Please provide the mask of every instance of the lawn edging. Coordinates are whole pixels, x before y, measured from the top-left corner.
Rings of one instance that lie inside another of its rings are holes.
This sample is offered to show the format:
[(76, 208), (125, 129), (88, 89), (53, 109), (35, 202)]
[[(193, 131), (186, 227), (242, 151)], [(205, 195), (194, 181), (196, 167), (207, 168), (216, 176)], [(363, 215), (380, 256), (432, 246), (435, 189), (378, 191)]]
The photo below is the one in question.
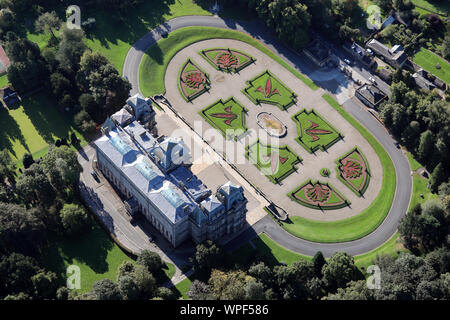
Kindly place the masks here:
[[(318, 150), (326, 151), (328, 149), (336, 143), (345, 137), (320, 114), (313, 109), (307, 110), (305, 107), (298, 112), (294, 114), (291, 118), (296, 124), (297, 136), (294, 140), (298, 143), (307, 151), (312, 154)], [(333, 130), (337, 137), (328, 143), (324, 145), (323, 144), (319, 144), (314, 147), (309, 146), (302, 141), (303, 134), (302, 133), (302, 128), (301, 121), (297, 118), (303, 113), (307, 115), (313, 114), (326, 124), (330, 128)]]
[[(192, 27), (184, 27), (169, 33), (168, 37), (160, 40), (149, 48), (140, 63), (139, 72), (139, 83), (140, 89), (145, 96), (152, 96), (156, 94), (164, 94), (166, 90), (164, 80), (166, 69), (171, 60), (179, 51), (188, 46), (197, 42), (210, 39), (232, 39), (244, 42), (251, 45), (277, 62), (289, 71), (306, 85), (313, 90), (320, 88), (310, 79), (298, 71), (257, 40), (242, 32), (233, 30), (211, 27), (202, 27), (194, 26)], [(163, 61), (157, 62), (150, 56), (156, 56), (156, 59), (160, 59)]]
[[(198, 97), (209, 90), (210, 88), (210, 82), (209, 75), (196, 64), (194, 62), (191, 58), (188, 58), (183, 64), (179, 71), (178, 70), (177, 81), (177, 86), (180, 94), (186, 102), (191, 102)], [(186, 67), (189, 65), (187, 64), (190, 64), (196, 68), (199, 71), (204, 74), (206, 80), (203, 84), (203, 89), (196, 92), (191, 95), (186, 95), (183, 90), (181, 82), (182, 82), (182, 76)]]
[(292, 223), (282, 223), (283, 229), (295, 236), (312, 242), (331, 243), (346, 242), (359, 239), (373, 232), (384, 220), (388, 214), (395, 194), (396, 180), (395, 168), (389, 155), (372, 134), (368, 131), (339, 105), (340, 104), (331, 97), (325, 93), (322, 97), (342, 116), (354, 127), (359, 131), (376, 152), (380, 160), (383, 170), (382, 187), (376, 199), (364, 210), (360, 213), (352, 217), (332, 222), (318, 221), (295, 216), (290, 217)]
[[(204, 108), (198, 112), (201, 117), (215, 129), (220, 132), (225, 139), (231, 138), (236, 141), (244, 134), (248, 132), (248, 129), (246, 125), (246, 115), (248, 111), (246, 108), (233, 97), (224, 100), (220, 98), (210, 105)], [(207, 115), (206, 111), (214, 107), (218, 104), (222, 104), (224, 106), (230, 102), (232, 102), (242, 109), (241, 114), (241, 126), (245, 129), (240, 135), (227, 136), (226, 132)]]
[[(365, 156), (360, 149), (356, 146), (342, 156), (335, 160), (336, 166), (336, 168), (337, 178), (344, 184), (359, 197), (362, 197), (367, 189), (369, 185), (371, 176), (371, 173), (369, 164)], [(341, 165), (342, 167), (341, 160), (344, 159), (355, 151), (356, 151), (364, 162), (364, 163), (366, 167), (367, 178), (364, 182), (364, 186), (359, 190), (343, 177), (340, 169)]]
[[(291, 200), (296, 202), (304, 206), (312, 209), (321, 210), (334, 210), (342, 208), (351, 205), (351, 202), (346, 199), (335, 187), (328, 183), (323, 183), (319, 180), (313, 181), (312, 179), (308, 179), (293, 190), (288, 193), (287, 195)], [(305, 186), (309, 184), (313, 185), (318, 184), (325, 185), (340, 198), (344, 202), (338, 204), (326, 206), (322, 206), (318, 203), (317, 205), (306, 202), (307, 199), (303, 200), (296, 197), (295, 194), (302, 190)]]
[[(198, 51), (199, 55), (203, 57), (209, 64), (217, 70), (223, 72), (228, 72), (237, 73), (242, 70), (256, 61), (252, 56), (242, 51), (236, 49), (230, 48), (216, 47), (218, 48), (211, 48)], [(233, 51), (245, 56), (246, 56), (250, 59), (247, 62), (236, 68), (237, 67), (233, 67), (226, 69), (222, 68), (214, 63), (207, 54), (207, 52), (212, 51), (214, 50), (224, 50)]]
[(258, 139), (254, 143), (245, 147), (245, 151), (246, 151), (244, 155), (250, 162), (252, 157), (253, 158), (250, 154), (250, 149), (254, 146), (259, 144), (263, 147), (272, 149), (276, 148), (279, 150), (285, 150), (292, 154), (296, 156), (296, 159), (291, 163), (291, 168), (278, 177), (273, 178), (273, 175), (265, 175), (263, 172), (264, 168), (258, 164), (258, 154), (255, 160), (254, 166), (273, 183), (277, 184), (297, 170), (295, 166), (304, 160), (299, 156), (292, 150), (290, 148), (287, 144), (281, 146), (275, 147), (271, 145), (266, 145)]

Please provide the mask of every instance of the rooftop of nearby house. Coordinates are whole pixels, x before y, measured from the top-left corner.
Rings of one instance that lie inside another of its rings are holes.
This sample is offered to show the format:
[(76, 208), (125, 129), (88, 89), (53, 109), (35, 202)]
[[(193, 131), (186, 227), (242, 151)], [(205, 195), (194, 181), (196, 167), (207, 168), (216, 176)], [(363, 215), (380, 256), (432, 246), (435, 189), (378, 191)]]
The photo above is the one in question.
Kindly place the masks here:
[(371, 103), (374, 107), (384, 99), (386, 98), (386, 95), (377, 87), (373, 85), (369, 84), (364, 84), (364, 85), (357, 89), (358, 93)]
[(390, 49), (386, 46), (380, 42), (375, 39), (371, 39), (367, 44), (367, 46), (378, 54), (386, 58), (386, 59), (395, 61), (399, 64), (402, 64), (408, 57), (401, 45), (396, 45), (394, 46)]

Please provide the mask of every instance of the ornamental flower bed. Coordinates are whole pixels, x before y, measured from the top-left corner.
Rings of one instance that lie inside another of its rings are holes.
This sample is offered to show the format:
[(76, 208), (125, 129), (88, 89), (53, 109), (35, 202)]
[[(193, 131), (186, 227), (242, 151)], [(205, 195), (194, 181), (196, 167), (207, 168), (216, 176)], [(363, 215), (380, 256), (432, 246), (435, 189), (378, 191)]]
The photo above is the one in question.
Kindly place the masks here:
[(200, 111), (200, 115), (227, 138), (234, 139), (236, 140), (248, 130), (245, 124), (245, 115), (247, 111), (238, 101), (232, 97), (225, 101), (220, 100)]
[(309, 152), (312, 153), (319, 149), (325, 151), (344, 137), (341, 134), (327, 122), (313, 109), (309, 111), (303, 109), (291, 118), (296, 122), (298, 136), (295, 140)]
[(183, 65), (179, 73), (178, 81), (178, 85), (180, 93), (185, 100), (189, 102), (193, 100), (205, 92), (209, 90), (210, 86), (209, 76), (197, 66), (192, 60), (188, 59)]
[(323, 168), (320, 170), (320, 174), (324, 177), (329, 177), (330, 175), (330, 170), (327, 168)]
[(370, 181), (371, 176), (369, 166), (367, 160), (360, 150), (356, 146), (355, 148), (340, 158), (336, 161), (337, 167), (338, 178), (354, 192), (359, 196), (363, 195), (367, 189)]
[(309, 180), (304, 183), (293, 191), (288, 194), (289, 197), (300, 204), (310, 208), (324, 210), (330, 210), (339, 209), (350, 205), (350, 202), (346, 199), (339, 193), (330, 184), (317, 181), (315, 182)]
[(237, 73), (257, 60), (247, 54), (238, 50), (229, 48), (212, 48), (204, 50), (200, 51), (199, 54), (204, 58), (215, 68), (220, 71)]
[(303, 160), (286, 145), (278, 147), (272, 146), (267, 146), (263, 144), (258, 140), (256, 143), (246, 147), (246, 158), (253, 162), (256, 167), (275, 184), (278, 183), (287, 177), (296, 170), (295, 165), (301, 162)]
[(282, 110), (286, 110), (297, 102), (297, 95), (285, 85), (276, 77), (273, 74), (266, 70), (266, 71), (249, 81), (247, 80), (248, 86), (241, 91), (253, 102), (258, 105), (258, 104), (265, 103), (274, 105), (278, 107)]

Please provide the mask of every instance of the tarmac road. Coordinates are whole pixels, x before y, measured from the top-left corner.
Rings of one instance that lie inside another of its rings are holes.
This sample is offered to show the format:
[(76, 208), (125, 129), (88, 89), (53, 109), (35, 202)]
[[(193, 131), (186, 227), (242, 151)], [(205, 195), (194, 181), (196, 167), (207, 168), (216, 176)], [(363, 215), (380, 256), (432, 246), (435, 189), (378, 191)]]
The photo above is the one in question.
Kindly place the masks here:
[[(350, 242), (327, 244), (311, 242), (293, 236), (277, 225), (268, 215), (227, 244), (226, 249), (233, 250), (263, 231), (275, 241), (281, 245), (293, 251), (307, 255), (313, 255), (319, 250), (323, 252), (325, 256), (329, 256), (336, 251), (344, 251), (354, 255), (363, 254), (376, 248), (389, 239), (395, 232), (399, 222), (408, 209), (412, 188), (409, 162), (399, 149), (395, 147), (393, 139), (386, 130), (357, 100), (353, 98), (346, 101), (343, 105), (346, 110), (371, 132), (385, 149), (391, 158), (395, 168), (397, 180), (395, 195), (391, 209), (387, 217), (377, 229), (366, 237)], [(213, 16), (186, 16), (173, 19), (166, 22), (148, 33), (134, 44), (127, 54), (122, 74), (127, 77), (132, 85), (132, 94), (139, 93), (139, 65), (148, 48), (161, 39), (161, 32), (170, 32), (184, 27), (195, 26), (200, 26), (224, 28), (245, 32), (261, 42), (302, 73), (307, 75), (312, 73), (315, 69), (309, 60), (277, 41), (273, 33), (259, 22), (237, 22)]]

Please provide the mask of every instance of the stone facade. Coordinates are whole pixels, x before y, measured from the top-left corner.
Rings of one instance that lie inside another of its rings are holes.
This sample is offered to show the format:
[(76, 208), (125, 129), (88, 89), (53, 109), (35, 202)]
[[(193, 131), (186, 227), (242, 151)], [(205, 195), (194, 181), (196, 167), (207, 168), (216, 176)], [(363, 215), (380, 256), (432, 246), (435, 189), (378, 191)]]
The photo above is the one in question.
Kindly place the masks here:
[[(98, 168), (125, 199), (125, 207), (131, 215), (138, 210), (175, 248), (188, 239), (198, 243), (208, 239), (215, 240), (238, 231), (244, 227), (247, 208), (247, 200), (244, 195), (243, 188), (228, 182), (218, 188), (214, 195), (190, 170), (190, 152), (182, 140), (171, 137), (157, 140), (148, 132), (144, 126), (153, 120), (150, 116), (145, 123), (133, 121), (135, 117), (142, 118), (137, 111), (130, 117), (124, 117), (123, 110), (129, 108), (124, 108), (116, 114), (107, 119), (102, 129), (103, 135), (95, 141), (97, 164)], [(123, 128), (118, 121), (112, 119), (127, 119), (123, 123)], [(145, 115), (153, 114), (147, 110)]]

